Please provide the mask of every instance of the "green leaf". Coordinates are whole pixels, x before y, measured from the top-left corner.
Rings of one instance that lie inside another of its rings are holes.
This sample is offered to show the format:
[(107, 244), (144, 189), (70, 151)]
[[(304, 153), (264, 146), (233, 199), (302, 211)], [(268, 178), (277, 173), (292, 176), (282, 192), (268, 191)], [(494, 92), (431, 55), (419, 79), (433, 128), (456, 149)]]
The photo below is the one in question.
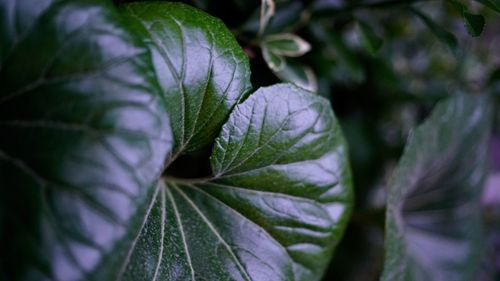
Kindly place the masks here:
[(297, 86), (309, 91), (314, 92), (318, 90), (317, 86), (317, 82), (316, 75), (310, 67), (303, 65), (299, 63), (293, 62), (288, 61), (282, 70), (274, 72), (281, 80), (295, 84)]
[(297, 57), (301, 56), (310, 51), (311, 47), (309, 43), (295, 34), (287, 33), (282, 33), (280, 34), (275, 34), (264, 37), (261, 44), (262, 48), (266, 48), (270, 52), (276, 55), (282, 56), (293, 57)]
[[(62, 0), (40, 3), (37, 10), (26, 0), (0, 0), (0, 30), (9, 32), (2, 34), (0, 76), (0, 183), (3, 187), (0, 198), (0, 239), (2, 254), (0, 277), (10, 280), (252, 280), (319, 280), (345, 228), (352, 204), (352, 186), (345, 141), (328, 101), (292, 85), (282, 84), (259, 90), (243, 102), (250, 87), (248, 61), (232, 35), (221, 22), (196, 9), (180, 4), (154, 2), (127, 5), (119, 16), (111, 3), (100, 0)], [(204, 178), (172, 178), (171, 164), (180, 154), (190, 157), (203, 148), (212, 147), (211, 176)]]
[(386, 223), (386, 260), (382, 280), (472, 280), (480, 261), (482, 229), (480, 199), (485, 176), (487, 174), (489, 133), (491, 129), (491, 109), (488, 101), (482, 97), (460, 96), (439, 104), (426, 122), (417, 128), (410, 138), (403, 155), (395, 171), (389, 188)]
[(250, 74), (248, 59), (230, 32), (221, 21), (201, 11), (182, 4), (154, 2), (152, 3), (134, 3), (125, 6), (124, 12), (139, 21), (144, 27), (144, 40), (149, 42), (153, 56), (153, 61), (158, 79), (161, 85), (170, 117), (175, 140), (173, 158), (178, 153), (198, 150), (212, 142), (229, 113), (236, 104), (243, 99), (251, 87), (249, 80)]
[(267, 48), (265, 46), (263, 47), (262, 48), (262, 54), (265, 61), (269, 68), (274, 72), (283, 70), (285, 67), (287, 62), (283, 56), (277, 55), (272, 52)]
[(260, 16), (259, 21), (259, 29), (258, 34), (263, 34), (266, 28), (269, 21), (273, 16), (275, 12), (275, 4), (274, 0), (261, 0)]
[(351, 181), (345, 141), (327, 100), (289, 84), (281, 84), (260, 89), (234, 109), (215, 142), (210, 160), (213, 173), (209, 178), (188, 180), (184, 179), (167, 178), (159, 185), (155, 203), (133, 253), (124, 276), (124, 280), (154, 280), (154, 275), (160, 280), (192, 280), (201, 276), (206, 280), (319, 280), (344, 229), (351, 206)]
[(499, 13), (500, 13), (500, 0), (474, 0), (493, 10)]
[(2, 274), (9, 280), (112, 280), (139, 230), (140, 224), (152, 195), (165, 158), (172, 145), (172, 138), (159, 87), (155, 77), (148, 49), (132, 35), (111, 4), (100, 0), (42, 1), (36, 3), (26, 0), (0, 0), (0, 13), (7, 16), (0, 17), (1, 40), (0, 81), (0, 182), (2, 188), (0, 197), (2, 266)]
[(262, 54), (265, 61), (268, 66), (278, 78), (279, 78), (283, 81), (292, 83), (302, 88), (312, 92), (317, 92), (317, 80), (315, 75), (313, 71), (310, 67), (289, 61), (283, 57), (282, 51), (276, 51), (273, 47), (275, 48), (279, 46), (279, 44), (268, 46), (270, 45), (264, 44), (262, 46)]
[(417, 9), (411, 8), (411, 11), (419, 17), (436, 37), (444, 44), (448, 46), (450, 50), (455, 54), (458, 50), (458, 42), (455, 36), (451, 33), (443, 28), (432, 19), (428, 16)]
[(371, 26), (364, 22), (359, 20), (357, 20), (357, 21), (361, 35), (362, 41), (365, 47), (371, 54), (375, 54), (381, 48), (383, 44), (383, 40), (375, 33), (371, 27)]
[[(291, 29), (299, 23), (304, 15), (303, 13), (305, 9), (303, 2), (291, 1), (284, 2), (277, 2), (276, 5), (274, 14), (267, 24), (265, 29), (261, 35), (266, 34), (280, 33)], [(259, 29), (260, 15), (260, 8), (255, 10), (252, 14), (240, 28), (243, 31), (251, 33), (258, 34)]]
[(294, 34), (283, 33), (281, 34), (276, 34), (265, 37), (261, 44), (262, 52), (262, 56), (267, 65), (273, 72), (279, 78), (283, 81), (292, 83), (302, 88), (315, 93), (318, 88), (316, 77), (310, 67), (288, 61), (284, 56), (292, 57), (301, 55), (310, 50), (309, 43)]

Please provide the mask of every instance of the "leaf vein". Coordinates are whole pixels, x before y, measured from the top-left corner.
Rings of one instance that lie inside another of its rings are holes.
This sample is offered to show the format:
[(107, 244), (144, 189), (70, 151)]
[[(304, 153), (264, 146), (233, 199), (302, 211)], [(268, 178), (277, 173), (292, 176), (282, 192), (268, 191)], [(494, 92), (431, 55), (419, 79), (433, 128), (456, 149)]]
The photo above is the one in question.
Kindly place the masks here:
[(217, 230), (196, 205), (182, 190), (172, 183), (172, 187), (184, 198), (206, 224), (209, 228), (221, 242), (231, 256), (239, 270), (243, 275), (244, 278), (248, 281), (252, 281), (242, 264), (229, 245), (223, 238)]
[(168, 196), (173, 208), (177, 223), (178, 223), (184, 248), (189, 266), (191, 275), (191, 281), (195, 281), (195, 273), (190, 254), (186, 240), (185, 234), (181, 219), (180, 214), (177, 208), (177, 206), (173, 197), (173, 196), (168, 188), (165, 188)]

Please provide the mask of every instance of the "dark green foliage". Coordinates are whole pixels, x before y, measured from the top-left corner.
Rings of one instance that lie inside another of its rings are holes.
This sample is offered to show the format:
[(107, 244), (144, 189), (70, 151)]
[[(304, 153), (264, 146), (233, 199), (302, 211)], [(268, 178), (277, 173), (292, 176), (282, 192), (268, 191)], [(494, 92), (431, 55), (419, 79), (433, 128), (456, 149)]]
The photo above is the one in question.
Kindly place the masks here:
[(28, 1), (6, 1), (0, 1), (0, 9), (9, 16), (1, 18), (1, 29), (10, 31), (3, 34), (0, 76), (0, 171), (2, 221), (2, 271), (9, 280), (81, 280), (85, 278), (108, 279), (116, 274), (129, 245), (135, 236), (151, 197), (164, 160), (172, 145), (172, 141), (168, 118), (146, 47), (131, 33), (112, 5), (99, 1), (60, 1), (32, 7)]
[[(0, 85), (0, 182), (3, 186), (1, 208), (2, 273), (7, 280), (262, 280), (316, 280), (320, 279), (344, 230), (351, 209), (352, 185), (346, 144), (328, 100), (289, 84), (281, 84), (259, 90), (250, 96), (249, 68), (246, 56), (222, 22), (196, 9), (182, 4), (162, 3), (131, 4), (123, 7), (120, 14), (112, 4), (100, 1), (54, 1), (34, 8), (25, 1), (14, 2), (1, 0), (3, 30)], [(191, 171), (209, 161), (210, 166), (202, 179)], [(213, 151), (209, 159), (202, 151), (211, 147)]]
[(0, 280), (198, 280), (293, 281), (456, 280), (489, 281), (498, 279), (500, 203), (500, 112), (499, 1), (331, 0), (184, 0), (185, 4), (162, 1), (116, 0), (0, 0), (0, 243)]
[(394, 173), (389, 189), (387, 208), (386, 235), (386, 259), (383, 280), (472, 280), (477, 273), (483, 238), (482, 234), (480, 200), (482, 188), (487, 174), (489, 130), (492, 118), (491, 109), (486, 100), (475, 97), (461, 96), (438, 104), (430, 117), (412, 133), (398, 166)]

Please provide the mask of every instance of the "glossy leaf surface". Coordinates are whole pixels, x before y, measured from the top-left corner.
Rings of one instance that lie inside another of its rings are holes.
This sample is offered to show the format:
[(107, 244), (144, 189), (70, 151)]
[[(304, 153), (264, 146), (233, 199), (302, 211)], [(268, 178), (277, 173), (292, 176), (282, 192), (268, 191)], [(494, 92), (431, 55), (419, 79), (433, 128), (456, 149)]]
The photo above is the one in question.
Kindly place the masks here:
[(147, 29), (144, 40), (149, 43), (153, 54), (153, 60), (157, 76), (162, 88), (170, 117), (175, 140), (175, 152), (196, 150), (211, 143), (217, 134), (232, 108), (241, 100), (250, 89), (248, 59), (230, 32), (221, 21), (201, 11), (182, 4), (172, 3), (150, 2), (152, 3), (135, 3), (124, 6), (125, 12), (138, 20)]
[(481, 217), (480, 198), (487, 169), (487, 158), (489, 130), (491, 122), (491, 110), (487, 101), (478, 97), (460, 96), (438, 105), (430, 118), (413, 133), (393, 177), (389, 191), (386, 224), (386, 260), (382, 280), (443, 280), (473, 280), (480, 259), (481, 245)]
[(133, 239), (137, 234), (165, 158), (171, 147), (172, 139), (167, 118), (147, 47), (131, 34), (111, 4), (101, 0), (43, 1), (39, 2), (0, 0), (1, 55), (0, 74), (0, 146), (1, 224), (2, 274), (9, 280), (109, 280), (115, 277)]
[(259, 90), (234, 109), (215, 142), (211, 158), (213, 176), (209, 178), (188, 180), (167, 178), (159, 185), (155, 204), (142, 231), (124, 276), (126, 280), (252, 280), (319, 280), (343, 231), (350, 209), (352, 197), (350, 172), (348, 166), (344, 139), (328, 102), (320, 97), (288, 84), (280, 84)]
[[(3, 187), (0, 208), (2, 258), (0, 278), (21, 280), (319, 280), (343, 232), (352, 203), (351, 182), (346, 147), (339, 125), (327, 101), (292, 85), (283, 84), (261, 89), (242, 103), (250, 89), (248, 61), (235, 39), (220, 21), (182, 4), (152, 2), (125, 6), (119, 16), (111, 3), (98, 0), (46, 1), (35, 7), (27, 1), (0, 0), (2, 40), (0, 46), (0, 182)], [(189, 154), (208, 145), (214, 146), (211, 158), (212, 176), (201, 179), (179, 179), (169, 177), (168, 165), (181, 154)]]

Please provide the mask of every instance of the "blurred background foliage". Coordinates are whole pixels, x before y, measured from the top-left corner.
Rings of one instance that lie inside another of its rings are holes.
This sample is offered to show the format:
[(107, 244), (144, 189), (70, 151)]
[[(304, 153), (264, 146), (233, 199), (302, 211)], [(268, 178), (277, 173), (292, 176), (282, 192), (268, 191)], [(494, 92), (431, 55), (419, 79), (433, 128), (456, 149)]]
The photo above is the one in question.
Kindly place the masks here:
[(350, 146), (350, 154), (355, 184), (356, 204), (350, 224), (323, 280), (378, 280), (383, 266), (383, 255), (385, 187), (412, 128), (428, 115), (436, 101), (461, 92), (492, 95), (496, 104), (496, 118), (491, 141), (491, 171), (483, 197), (484, 217), (488, 240), (485, 244), (485, 257), (478, 281), (500, 280), (500, 0), (459, 1), (455, 0), (302, 0), (192, 0), (183, 2), (196, 6), (221, 19), (232, 31), (250, 58), (254, 88), (288, 80), (329, 99), (340, 121)]

